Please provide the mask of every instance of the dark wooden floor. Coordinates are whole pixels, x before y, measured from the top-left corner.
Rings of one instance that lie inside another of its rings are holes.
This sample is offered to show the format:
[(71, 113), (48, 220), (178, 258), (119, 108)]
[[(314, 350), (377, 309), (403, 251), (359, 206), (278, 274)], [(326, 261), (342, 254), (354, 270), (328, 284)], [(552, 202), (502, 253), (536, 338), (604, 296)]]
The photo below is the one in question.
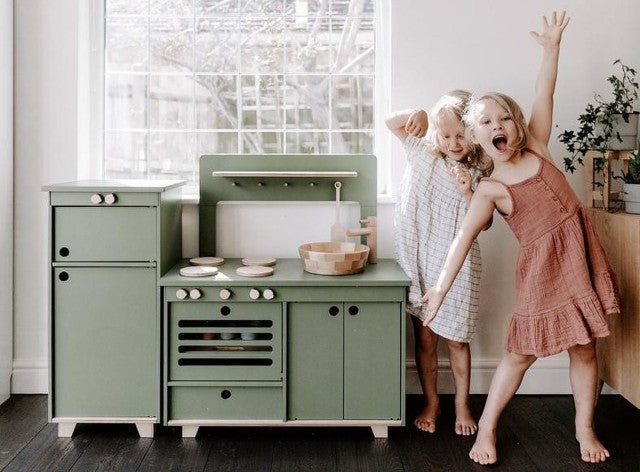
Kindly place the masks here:
[[(25, 472), (38, 471), (215, 471), (219, 472), (292, 471), (444, 471), (487, 470), (469, 461), (467, 454), (474, 438), (457, 438), (453, 432), (453, 398), (445, 395), (436, 435), (427, 435), (410, 425), (420, 406), (420, 396), (408, 396), (407, 427), (391, 428), (389, 440), (374, 439), (368, 428), (201, 428), (197, 439), (182, 439), (179, 428), (158, 427), (155, 439), (140, 439), (133, 425), (78, 425), (74, 437), (58, 439), (56, 425), (47, 423), (46, 395), (16, 395), (0, 407), (0, 470)], [(613, 457), (603, 465), (582, 464), (573, 435), (573, 405), (571, 396), (517, 396), (508, 407), (501, 421), (498, 441), (499, 463), (491, 470), (528, 471), (640, 471), (640, 412), (620, 396), (602, 396), (597, 412), (597, 427), (600, 437), (610, 450)], [(486, 396), (472, 396), (472, 409), (478, 418)]]

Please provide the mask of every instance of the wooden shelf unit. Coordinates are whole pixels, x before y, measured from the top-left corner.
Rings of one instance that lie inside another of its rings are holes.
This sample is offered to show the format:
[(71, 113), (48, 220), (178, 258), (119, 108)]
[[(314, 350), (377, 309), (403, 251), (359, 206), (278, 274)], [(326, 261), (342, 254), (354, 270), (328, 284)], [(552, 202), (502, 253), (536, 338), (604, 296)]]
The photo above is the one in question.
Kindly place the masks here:
[(627, 173), (630, 155), (634, 151), (628, 151), (612, 150), (605, 153), (604, 161), (602, 171), (602, 188), (595, 188), (598, 182), (596, 175), (597, 172), (594, 165), (594, 159), (602, 155), (596, 151), (588, 151), (584, 158), (585, 174), (585, 187), (587, 192), (585, 204), (588, 207), (601, 207), (607, 209), (612, 201), (621, 201), (620, 192), (611, 192), (612, 174), (612, 161), (621, 160), (621, 170)]

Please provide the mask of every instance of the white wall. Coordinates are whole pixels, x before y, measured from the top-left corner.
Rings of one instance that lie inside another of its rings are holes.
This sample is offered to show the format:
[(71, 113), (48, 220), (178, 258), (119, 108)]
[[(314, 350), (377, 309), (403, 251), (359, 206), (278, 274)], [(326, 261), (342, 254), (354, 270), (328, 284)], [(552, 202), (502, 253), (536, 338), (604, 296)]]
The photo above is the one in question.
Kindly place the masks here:
[[(640, 2), (633, 0), (582, 0), (523, 2), (503, 0), (442, 2), (406, 0), (393, 0), (391, 10), (391, 82), (389, 102), (392, 109), (420, 106), (428, 108), (445, 91), (455, 88), (478, 90), (495, 89), (511, 94), (528, 110), (531, 103), (534, 81), (540, 57), (539, 48), (529, 36), (527, 31), (540, 28), (540, 15), (556, 8), (566, 8), (573, 17), (564, 38), (556, 98), (555, 122), (563, 129), (570, 127), (593, 91), (607, 92), (606, 78), (613, 70), (610, 64), (617, 58), (640, 69), (640, 27)], [(76, 157), (77, 127), (77, 0), (22, 0), (16, 3), (16, 71), (15, 258), (15, 303), (14, 392), (41, 391), (46, 390), (46, 200), (40, 189), (41, 184), (74, 179), (77, 174)], [(502, 220), (498, 216), (492, 229), (480, 237), (484, 266), (480, 328), (472, 345), (473, 363), (472, 392), (486, 392), (491, 375), (501, 354), (510, 310), (514, 299), (514, 272), (517, 243)], [(562, 393), (568, 391), (566, 358), (562, 355), (539, 361), (525, 380), (522, 392)], [(381, 256), (390, 257), (392, 248), (392, 205), (384, 204), (379, 207), (381, 231)], [(185, 255), (195, 255), (196, 237), (195, 207), (189, 206), (186, 213)], [(391, 169), (393, 189), (400, 176), (403, 160), (401, 148), (394, 143), (391, 157), (401, 164)], [(581, 194), (581, 171), (570, 180)], [(444, 368), (443, 391), (451, 389), (448, 373)], [(560, 146), (552, 143), (551, 150), (558, 158), (563, 154)], [(415, 377), (412, 372), (409, 379), (410, 390), (417, 391)]]
[(0, 203), (0, 259), (4, 262), (0, 267), (0, 405), (9, 397), (12, 365), (12, 335), (13, 261), (13, 0), (0, 0)]

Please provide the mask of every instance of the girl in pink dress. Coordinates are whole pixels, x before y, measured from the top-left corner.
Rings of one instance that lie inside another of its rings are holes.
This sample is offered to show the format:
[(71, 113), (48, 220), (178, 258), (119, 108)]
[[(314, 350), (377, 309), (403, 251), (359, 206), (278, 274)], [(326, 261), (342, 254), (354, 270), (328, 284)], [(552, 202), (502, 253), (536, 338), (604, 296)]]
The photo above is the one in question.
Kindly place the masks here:
[(492, 177), (481, 181), (473, 197), (461, 229), (451, 247), (437, 283), (424, 296), (430, 318), (436, 314), (472, 243), (496, 209), (502, 214), (518, 239), (521, 247), (516, 273), (517, 301), (509, 329), (506, 353), (501, 360), (492, 381), (475, 443), (469, 455), (476, 462), (489, 465), (496, 462), (496, 432), (499, 416), (518, 388), (526, 371), (537, 358), (567, 350), (570, 358), (570, 379), (576, 407), (575, 428), (582, 459), (587, 462), (602, 462), (610, 455), (595, 435), (593, 419), (597, 389), (597, 368), (595, 338), (609, 335), (606, 315), (619, 313), (619, 301), (610, 267), (590, 221), (562, 172), (554, 166), (547, 145), (551, 133), (553, 101), (561, 36), (569, 20), (563, 11), (559, 16), (554, 12), (550, 22), (544, 17), (543, 33), (531, 33), (544, 50), (530, 121), (526, 124), (520, 107), (511, 98), (499, 93), (489, 93), (474, 100), (467, 111), (465, 118), (472, 141), (480, 145), (494, 163)]

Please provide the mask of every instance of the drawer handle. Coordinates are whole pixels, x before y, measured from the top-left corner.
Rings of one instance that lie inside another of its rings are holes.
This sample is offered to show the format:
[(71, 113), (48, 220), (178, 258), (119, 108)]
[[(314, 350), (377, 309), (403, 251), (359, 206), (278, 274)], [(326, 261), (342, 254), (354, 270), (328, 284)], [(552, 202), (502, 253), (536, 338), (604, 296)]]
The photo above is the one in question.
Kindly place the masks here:
[(58, 278), (59, 276), (59, 280), (63, 281), (63, 282), (68, 280), (69, 279), (69, 275), (67, 272), (63, 271), (64, 272), (60, 272)]
[(70, 252), (68, 248), (66, 247), (61, 247), (59, 251), (59, 255), (63, 257), (67, 257), (68, 256)]
[(329, 313), (331, 316), (335, 316), (338, 315), (340, 310), (339, 309), (337, 306), (331, 306), (329, 309)]
[(231, 312), (231, 311), (230, 307), (226, 306), (222, 306), (224, 307), (221, 307), (220, 312), (222, 316), (226, 316), (230, 314)]
[(226, 390), (222, 390), (221, 394), (221, 398), (223, 399), (227, 399), (231, 397), (231, 393), (230, 391), (225, 389)]
[(354, 305), (349, 307), (348, 311), (350, 315), (357, 315), (359, 312), (359, 308), (356, 306)]

